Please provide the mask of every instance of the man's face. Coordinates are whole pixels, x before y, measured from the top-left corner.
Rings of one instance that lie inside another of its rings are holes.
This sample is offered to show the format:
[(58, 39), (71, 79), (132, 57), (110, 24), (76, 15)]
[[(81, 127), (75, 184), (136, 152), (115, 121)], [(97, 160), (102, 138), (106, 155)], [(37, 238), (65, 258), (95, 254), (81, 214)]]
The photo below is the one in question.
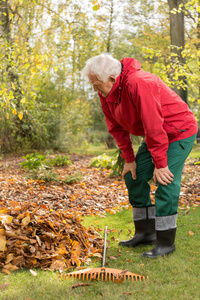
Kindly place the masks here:
[(110, 77), (108, 81), (104, 82), (99, 80), (96, 75), (94, 75), (90, 74), (88, 77), (89, 80), (92, 85), (93, 85), (94, 91), (96, 91), (100, 92), (103, 97), (107, 97), (111, 90), (113, 86), (113, 85), (116, 81), (114, 77), (112, 76)]

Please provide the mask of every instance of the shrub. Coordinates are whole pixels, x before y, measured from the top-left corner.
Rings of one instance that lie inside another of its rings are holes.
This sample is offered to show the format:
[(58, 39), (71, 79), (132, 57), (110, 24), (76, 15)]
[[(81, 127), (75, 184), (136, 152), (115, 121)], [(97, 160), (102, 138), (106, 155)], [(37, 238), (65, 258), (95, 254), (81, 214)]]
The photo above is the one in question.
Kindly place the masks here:
[(26, 157), (22, 157), (26, 159), (26, 160), (20, 164), (22, 166), (30, 171), (31, 170), (35, 170), (41, 167), (45, 168), (49, 168), (48, 164), (46, 160), (46, 157), (47, 156), (36, 153), (30, 153), (32, 154), (27, 154)]
[(70, 176), (66, 176), (64, 181), (66, 184), (70, 184), (74, 183), (79, 182), (81, 181), (83, 177), (81, 173), (76, 173)]
[(122, 173), (125, 161), (121, 156), (121, 151), (120, 149), (116, 149), (118, 150), (111, 156), (105, 155), (107, 154), (100, 155), (96, 157), (92, 158), (90, 165), (90, 166), (99, 167), (103, 168), (112, 169), (112, 174), (111, 172), (110, 176), (118, 176)]
[(113, 167), (116, 161), (116, 158), (109, 156), (104, 153), (104, 154), (98, 156), (91, 159), (90, 167), (91, 166), (104, 168), (111, 169)]
[(34, 179), (48, 181), (59, 181), (58, 175), (53, 169), (54, 166), (59, 166), (68, 165), (72, 164), (68, 156), (63, 157), (59, 156), (57, 156), (48, 160), (46, 159), (46, 155), (42, 155), (37, 153), (31, 153), (33, 154), (29, 154), (24, 157), (26, 160), (20, 164), (23, 167), (29, 171), (29, 177), (33, 178)]
[(72, 163), (68, 156), (63, 156), (65, 157), (60, 156), (56, 156), (55, 158), (49, 160), (49, 163), (54, 166), (65, 166), (63, 165), (69, 166), (71, 163), (72, 165)]
[(54, 181), (59, 181), (58, 174), (51, 169), (40, 168), (37, 170), (33, 170), (30, 172), (30, 176), (29, 177), (36, 180), (42, 180), (47, 182)]

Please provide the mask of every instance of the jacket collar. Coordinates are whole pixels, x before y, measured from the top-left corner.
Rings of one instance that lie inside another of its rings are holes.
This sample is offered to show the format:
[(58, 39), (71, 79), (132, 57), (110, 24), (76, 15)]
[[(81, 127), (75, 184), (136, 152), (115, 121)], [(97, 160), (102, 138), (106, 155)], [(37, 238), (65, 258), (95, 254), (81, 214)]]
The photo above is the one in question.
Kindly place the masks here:
[(131, 74), (134, 72), (138, 71), (141, 69), (141, 65), (140, 64), (137, 60), (130, 58), (124, 58), (124, 59), (120, 61), (122, 66), (122, 70), (121, 74), (117, 77), (117, 81), (116, 82), (113, 86), (107, 98), (103, 97), (99, 92), (99, 97), (103, 100), (107, 102), (109, 102), (120, 103), (121, 99), (121, 96), (123, 85), (124, 80)]

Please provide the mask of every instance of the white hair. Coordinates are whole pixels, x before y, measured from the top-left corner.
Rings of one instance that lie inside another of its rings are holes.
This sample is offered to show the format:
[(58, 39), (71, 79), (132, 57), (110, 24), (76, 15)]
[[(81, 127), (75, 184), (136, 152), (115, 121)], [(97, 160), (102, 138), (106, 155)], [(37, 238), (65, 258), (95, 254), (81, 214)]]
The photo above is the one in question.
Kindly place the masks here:
[(86, 61), (86, 64), (84, 68), (81, 72), (83, 76), (96, 75), (98, 79), (104, 82), (108, 80), (110, 76), (114, 76), (115, 78), (119, 76), (121, 72), (121, 63), (117, 60), (113, 58), (110, 54), (100, 54), (100, 55), (92, 57)]

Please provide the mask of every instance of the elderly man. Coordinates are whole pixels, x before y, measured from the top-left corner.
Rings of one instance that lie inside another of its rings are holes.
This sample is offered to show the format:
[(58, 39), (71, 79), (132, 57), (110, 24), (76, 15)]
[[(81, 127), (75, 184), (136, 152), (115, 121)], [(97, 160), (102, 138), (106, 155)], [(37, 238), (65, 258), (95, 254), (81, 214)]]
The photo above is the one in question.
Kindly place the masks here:
[[(113, 136), (122, 152), (121, 156), (125, 159), (125, 163), (122, 175), (125, 180), (129, 195), (129, 200), (133, 208), (133, 217), (135, 228), (135, 234), (133, 238), (127, 241), (121, 241), (118, 245), (133, 247), (144, 244), (155, 244), (153, 249), (142, 254), (143, 257), (155, 258), (175, 251), (175, 242), (177, 213), (181, 182), (181, 176), (184, 164), (193, 146), (198, 129), (196, 120), (186, 103), (156, 76), (142, 70), (139, 62), (131, 58), (125, 58), (119, 62), (107, 53), (90, 58), (82, 72), (83, 76), (88, 76), (90, 82), (98, 93), (108, 130)], [(144, 140), (135, 156), (131, 139), (131, 134), (137, 136), (145, 136)], [(157, 183), (157, 188), (155, 194), (155, 205), (152, 205), (150, 194), (150, 186), (148, 182), (152, 177)]]

